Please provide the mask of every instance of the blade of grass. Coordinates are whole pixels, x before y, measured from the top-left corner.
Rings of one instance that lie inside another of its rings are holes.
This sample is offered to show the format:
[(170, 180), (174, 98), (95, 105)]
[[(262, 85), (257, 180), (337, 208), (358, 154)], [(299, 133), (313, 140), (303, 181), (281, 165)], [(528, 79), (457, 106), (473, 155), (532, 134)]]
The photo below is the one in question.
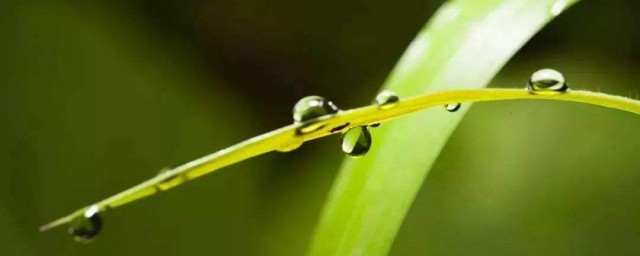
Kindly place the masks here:
[(403, 99), (389, 108), (380, 108), (377, 104), (354, 109), (342, 111), (332, 115), (323, 116), (304, 123), (297, 123), (254, 137), (230, 147), (192, 161), (172, 169), (166, 169), (154, 177), (138, 185), (91, 205), (80, 209), (68, 215), (53, 221), (41, 227), (42, 232), (70, 222), (75, 218), (84, 215), (86, 210), (94, 206), (98, 207), (102, 213), (107, 211), (175, 187), (197, 178), (225, 167), (271, 151), (288, 148), (292, 145), (299, 145), (304, 142), (339, 133), (350, 129), (384, 122), (428, 108), (454, 102), (474, 102), (529, 99), (542, 99), (568, 101), (586, 103), (640, 114), (640, 101), (624, 97), (586, 91), (578, 91), (570, 90), (566, 93), (554, 94), (532, 94), (526, 90), (520, 89), (477, 89), (473, 90), (457, 90), (445, 91)]
[[(431, 109), (382, 127), (374, 132), (374, 147), (365, 157), (356, 160), (346, 159), (327, 201), (310, 248), (309, 255), (383, 255), (388, 252), (404, 218), (430, 169), (447, 140), (469, 107), (467, 104), (455, 114), (436, 109)], [(384, 86), (402, 96), (408, 96), (447, 89), (482, 88), (488, 83), (513, 54), (536, 32), (549, 21), (578, 0), (492, 0), (483, 1), (462, 0), (446, 2), (409, 47)]]

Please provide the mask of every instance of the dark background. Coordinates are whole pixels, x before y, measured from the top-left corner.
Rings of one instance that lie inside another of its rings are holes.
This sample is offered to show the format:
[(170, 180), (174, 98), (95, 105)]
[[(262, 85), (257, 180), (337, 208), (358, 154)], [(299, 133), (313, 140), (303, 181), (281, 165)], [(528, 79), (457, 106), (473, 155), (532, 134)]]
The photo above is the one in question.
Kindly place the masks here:
[[(231, 167), (161, 195), (107, 213), (104, 231), (96, 242), (83, 246), (72, 241), (64, 229), (39, 234), (37, 226), (138, 183), (165, 167), (179, 164), (292, 122), (291, 108), (300, 97), (313, 94), (323, 95), (345, 109), (369, 103), (407, 45), (443, 1), (294, 1), (290, 0), (186, 1), (22, 1), (0, 0), (0, 162), (0, 255), (303, 255), (325, 198), (342, 158), (336, 137), (315, 141), (290, 154), (271, 153)], [(467, 115), (438, 160), (401, 229), (391, 255), (640, 255), (640, 118), (632, 114), (572, 103), (535, 101), (479, 103)], [(533, 70), (551, 66), (565, 73), (571, 87), (639, 98), (640, 37), (637, 1), (621, 1), (583, 1), (553, 21), (526, 45), (496, 78), (491, 87), (522, 87)]]

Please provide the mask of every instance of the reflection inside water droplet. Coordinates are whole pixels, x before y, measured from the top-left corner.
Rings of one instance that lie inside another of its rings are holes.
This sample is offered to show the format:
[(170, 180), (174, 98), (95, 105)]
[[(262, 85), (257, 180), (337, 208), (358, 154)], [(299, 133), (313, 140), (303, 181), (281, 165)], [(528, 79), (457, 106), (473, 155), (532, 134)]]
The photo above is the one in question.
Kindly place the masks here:
[(461, 104), (459, 103), (455, 103), (453, 104), (445, 104), (445, 109), (449, 112), (454, 112), (458, 111), (461, 107)]
[(372, 144), (372, 140), (370, 132), (366, 126), (352, 128), (345, 133), (341, 136), (341, 148), (344, 153), (348, 155), (353, 157), (357, 157), (365, 155), (369, 150)]
[(318, 96), (308, 96), (299, 100), (295, 105), (293, 111), (293, 117), (295, 122), (303, 122), (326, 115), (331, 114), (337, 113), (339, 110), (332, 102), (327, 100), (322, 97)]
[(551, 69), (543, 69), (533, 73), (527, 85), (527, 89), (530, 93), (535, 94), (543, 94), (547, 95), (560, 94), (566, 92), (569, 88), (567, 84), (563, 75), (559, 72), (555, 70)]
[(384, 90), (377, 95), (374, 101), (375, 104), (381, 109), (389, 109), (394, 107), (399, 101), (400, 100), (398, 96), (392, 91), (388, 90)]
[(68, 230), (69, 234), (73, 236), (75, 241), (82, 242), (89, 242), (99, 234), (102, 228), (102, 220), (99, 207), (97, 205), (93, 205), (86, 210), (83, 214), (75, 218), (70, 222), (70, 226)]

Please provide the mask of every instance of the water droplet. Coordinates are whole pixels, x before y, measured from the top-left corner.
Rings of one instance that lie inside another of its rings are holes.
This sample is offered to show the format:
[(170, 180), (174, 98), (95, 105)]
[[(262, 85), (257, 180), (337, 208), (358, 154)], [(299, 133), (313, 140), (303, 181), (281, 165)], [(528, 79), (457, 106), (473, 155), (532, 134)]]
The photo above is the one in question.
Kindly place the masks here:
[(102, 228), (102, 219), (100, 215), (100, 209), (96, 204), (90, 207), (81, 215), (72, 220), (70, 226), (68, 230), (69, 234), (73, 236), (75, 241), (82, 242), (89, 242), (99, 234)]
[(282, 146), (276, 150), (279, 152), (290, 152), (299, 148), (303, 143), (302, 141), (296, 141), (289, 144)]
[(380, 126), (382, 124), (380, 123), (372, 123), (374, 124), (370, 124), (369, 127), (376, 128)]
[(445, 109), (449, 112), (454, 112), (458, 111), (461, 107), (461, 103), (455, 103), (451, 104), (445, 104)]
[(532, 94), (542, 94), (547, 95), (560, 94), (566, 92), (569, 88), (567, 84), (563, 75), (559, 72), (555, 70), (551, 69), (542, 69), (533, 73), (527, 85), (527, 90)]
[(327, 100), (322, 97), (318, 96), (308, 96), (299, 100), (295, 105), (293, 111), (293, 115), (294, 121), (298, 122), (302, 122), (306, 121), (326, 115), (335, 113), (339, 111), (339, 110), (332, 102)]
[(158, 172), (157, 176), (158, 174), (158, 176), (163, 174), (164, 173), (168, 172), (169, 171), (173, 169), (170, 167), (166, 167), (162, 169)]
[(388, 90), (384, 90), (377, 95), (374, 102), (381, 109), (388, 109), (393, 108), (400, 99), (399, 98), (393, 91)]
[(372, 140), (370, 132), (366, 126), (352, 128), (345, 133), (341, 136), (341, 145), (342, 151), (348, 155), (353, 157), (357, 157), (365, 155), (369, 150), (372, 144)]

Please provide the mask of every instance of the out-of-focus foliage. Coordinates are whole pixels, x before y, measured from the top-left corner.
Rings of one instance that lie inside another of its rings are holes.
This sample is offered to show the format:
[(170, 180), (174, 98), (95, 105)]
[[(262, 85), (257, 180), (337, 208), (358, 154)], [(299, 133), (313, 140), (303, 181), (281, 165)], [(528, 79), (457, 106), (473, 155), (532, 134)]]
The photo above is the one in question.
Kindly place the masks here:
[[(504, 104), (496, 103), (476, 104), (453, 136), (423, 187), (401, 231), (392, 254), (411, 255), (417, 249), (428, 255), (460, 255), (474, 251), (481, 255), (535, 255), (539, 254), (566, 255), (632, 255), (640, 252), (635, 242), (639, 239), (640, 221), (635, 218), (639, 211), (640, 195), (637, 153), (640, 149), (639, 119), (635, 115), (581, 104), (558, 102), (517, 101)], [(515, 61), (496, 79), (495, 84), (511, 84), (519, 82), (515, 78), (527, 74), (519, 69), (535, 68), (553, 63), (567, 74), (574, 74), (567, 79), (576, 87), (597, 88), (622, 95), (629, 95), (628, 89), (636, 85), (635, 81), (616, 78), (633, 72), (629, 70), (615, 70), (592, 64), (580, 64), (555, 57), (560, 54), (569, 59), (584, 57), (588, 52), (568, 54), (552, 51), (532, 60)], [(594, 63), (607, 63), (613, 60), (594, 57)], [(465, 247), (455, 246), (464, 242)]]
[[(377, 131), (377, 147), (372, 148), (366, 158), (345, 160), (325, 205), (309, 255), (386, 255), (390, 250), (399, 229), (412, 205), (415, 197), (441, 151), (471, 105), (465, 103), (461, 110), (453, 114), (441, 108), (433, 108), (384, 126)], [(459, 0), (445, 3), (416, 37), (397, 64), (383, 88), (397, 91), (401, 95), (413, 95), (446, 90), (484, 88), (513, 55), (539, 30), (576, 1), (536, 0), (516, 0), (470, 1)]]
[[(106, 214), (104, 234), (93, 244), (77, 245), (61, 229), (39, 234), (36, 227), (77, 207), (117, 192), (155, 174), (165, 166), (178, 164), (291, 122), (291, 106), (303, 95), (320, 94), (347, 108), (369, 103), (396, 60), (441, 1), (407, 1), (391, 4), (387, 1), (97, 1), (0, 1), (0, 135), (0, 247), (6, 255), (149, 255), (300, 255), (304, 252), (341, 157), (337, 137), (307, 144), (292, 154), (271, 154), (234, 166), (170, 192)], [(476, 104), (449, 142), (427, 180), (392, 249), (392, 255), (528, 254), (583, 255), (638, 254), (638, 220), (640, 120), (631, 114), (577, 104), (533, 101)], [(491, 85), (523, 86), (531, 72), (542, 67), (553, 67), (564, 72), (571, 86), (621, 95), (637, 95), (639, 45), (637, 3), (630, 1), (585, 1), (571, 9), (533, 39)]]

